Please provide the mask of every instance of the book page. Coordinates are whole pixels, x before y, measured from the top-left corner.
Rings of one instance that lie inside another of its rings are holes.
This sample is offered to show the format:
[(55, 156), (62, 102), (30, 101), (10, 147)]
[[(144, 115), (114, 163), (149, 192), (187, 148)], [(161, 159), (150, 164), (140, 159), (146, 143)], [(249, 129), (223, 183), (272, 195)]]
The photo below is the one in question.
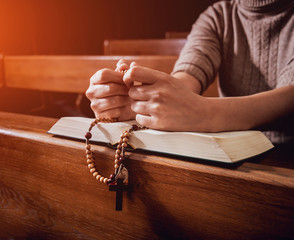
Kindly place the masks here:
[[(239, 131), (212, 133), (182, 132), (171, 132), (148, 129), (146, 130), (136, 131), (132, 133), (129, 139), (129, 144), (133, 147), (158, 152), (178, 155), (219, 161), (224, 162), (232, 162), (241, 160), (259, 154), (274, 147), (261, 131)], [(63, 117), (47, 132), (52, 134), (85, 140), (85, 135), (94, 119), (79, 117)], [(106, 123), (99, 124), (91, 130), (92, 135), (91, 142), (101, 142), (113, 144), (117, 143), (120, 139), (121, 134), (126, 130), (129, 130), (133, 124), (137, 124), (136, 121), (130, 121), (126, 122)]]

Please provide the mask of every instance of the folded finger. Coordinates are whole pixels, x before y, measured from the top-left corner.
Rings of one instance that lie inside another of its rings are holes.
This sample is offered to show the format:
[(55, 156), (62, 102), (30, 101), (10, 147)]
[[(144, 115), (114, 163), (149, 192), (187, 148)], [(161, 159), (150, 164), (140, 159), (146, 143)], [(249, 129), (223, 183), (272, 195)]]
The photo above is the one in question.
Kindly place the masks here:
[(149, 128), (153, 128), (154, 130), (154, 120), (152, 116), (137, 114), (136, 116), (136, 120), (140, 125), (145, 126)]
[(153, 69), (148, 68), (140, 66), (135, 66), (131, 68), (124, 74), (123, 79), (124, 83), (129, 87), (133, 86), (133, 83), (136, 82), (143, 84), (152, 84), (157, 81), (158, 78), (160, 74), (160, 72)]
[(130, 102), (130, 100), (128, 96), (113, 96), (109, 97), (100, 99), (95, 99), (91, 101), (91, 107), (94, 112), (101, 113), (108, 110), (125, 106), (126, 105)]
[(98, 113), (98, 112), (96, 113), (95, 111), (95, 114), (96, 118), (100, 118), (103, 117), (108, 118), (117, 119), (121, 116), (122, 110), (122, 108), (112, 108), (114, 109), (109, 109)]
[(137, 66), (141, 66), (136, 62), (132, 62), (130, 65), (130, 68)]
[(130, 67), (130, 66), (125, 59), (121, 58), (123, 59), (121, 59), (117, 62), (115, 71), (122, 72), (123, 72), (129, 69)]
[(143, 85), (139, 86), (134, 86), (129, 89), (128, 93), (129, 95), (132, 99), (141, 101), (145, 101), (149, 100), (152, 96), (153, 95), (153, 91), (154, 87), (151, 85)]
[(124, 84), (123, 80), (122, 82), (123, 74), (122, 72), (115, 71), (111, 69), (109, 69), (105, 68), (107, 69), (102, 69), (96, 72), (90, 79), (90, 85), (100, 84), (109, 83), (113, 83)]
[(89, 99), (96, 98), (103, 98), (118, 95), (128, 95), (128, 89), (125, 85), (121, 85), (116, 83), (107, 83), (109, 84), (104, 84), (94, 85), (89, 88), (86, 93), (86, 94)]
[(136, 101), (132, 103), (131, 107), (132, 111), (133, 111), (137, 114), (145, 115), (149, 115), (150, 117), (150, 110), (149, 105), (147, 101)]

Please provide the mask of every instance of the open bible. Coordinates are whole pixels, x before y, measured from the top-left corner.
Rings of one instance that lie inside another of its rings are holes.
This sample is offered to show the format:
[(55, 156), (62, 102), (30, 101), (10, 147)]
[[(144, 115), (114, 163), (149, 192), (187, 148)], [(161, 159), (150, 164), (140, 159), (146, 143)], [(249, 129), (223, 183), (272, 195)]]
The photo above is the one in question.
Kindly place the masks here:
[[(212, 133), (184, 132), (171, 132), (146, 129), (147, 130), (136, 131), (132, 133), (129, 141), (130, 145), (134, 148), (157, 152), (204, 159), (231, 163), (255, 156), (273, 148), (272, 144), (262, 132), (250, 130), (248, 131), (239, 131)], [(79, 117), (63, 117), (56, 122), (48, 132), (55, 135), (68, 137), (78, 139), (85, 139), (85, 135), (91, 123), (95, 119)], [(126, 122), (102, 123), (92, 129), (92, 136), (91, 141), (109, 143), (115, 145), (120, 138), (121, 133), (125, 130), (128, 130), (135, 121), (128, 121)]]

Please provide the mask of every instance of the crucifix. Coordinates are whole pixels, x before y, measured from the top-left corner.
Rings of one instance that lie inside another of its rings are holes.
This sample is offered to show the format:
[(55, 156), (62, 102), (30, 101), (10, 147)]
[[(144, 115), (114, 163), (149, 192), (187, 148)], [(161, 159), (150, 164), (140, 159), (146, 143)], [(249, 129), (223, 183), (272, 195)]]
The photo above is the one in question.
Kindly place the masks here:
[(122, 210), (123, 192), (128, 190), (128, 185), (126, 185), (123, 183), (124, 179), (122, 178), (117, 178), (116, 184), (109, 184), (109, 191), (116, 191), (116, 211), (120, 211)]
[(116, 182), (114, 183), (110, 183), (109, 186), (109, 191), (116, 191), (116, 211), (120, 211), (122, 210), (123, 192), (128, 190), (128, 184), (127, 186), (128, 180), (128, 171), (123, 164), (121, 164), (116, 173), (116, 177), (115, 178)]

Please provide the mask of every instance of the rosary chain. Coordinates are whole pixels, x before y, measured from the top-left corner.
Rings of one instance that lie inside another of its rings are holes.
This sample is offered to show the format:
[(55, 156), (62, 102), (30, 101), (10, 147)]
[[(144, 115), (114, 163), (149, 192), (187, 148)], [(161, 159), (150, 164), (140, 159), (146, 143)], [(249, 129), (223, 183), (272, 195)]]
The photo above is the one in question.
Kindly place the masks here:
[(102, 176), (98, 171), (95, 165), (94, 154), (91, 149), (90, 140), (92, 137), (91, 131), (93, 127), (99, 123), (108, 123), (117, 122), (117, 119), (103, 118), (96, 118), (91, 124), (89, 128), (87, 133), (85, 134), (86, 142), (86, 156), (88, 167), (90, 172), (96, 180), (106, 184), (114, 183), (116, 179), (116, 175), (118, 174), (118, 170), (122, 164), (125, 159), (125, 149), (128, 145), (129, 138), (131, 133), (138, 130), (146, 129), (146, 127), (140, 127), (136, 125), (132, 125), (132, 126), (129, 130), (125, 130), (121, 135), (117, 147), (115, 154), (114, 161), (114, 173), (109, 176), (109, 178), (105, 177)]

